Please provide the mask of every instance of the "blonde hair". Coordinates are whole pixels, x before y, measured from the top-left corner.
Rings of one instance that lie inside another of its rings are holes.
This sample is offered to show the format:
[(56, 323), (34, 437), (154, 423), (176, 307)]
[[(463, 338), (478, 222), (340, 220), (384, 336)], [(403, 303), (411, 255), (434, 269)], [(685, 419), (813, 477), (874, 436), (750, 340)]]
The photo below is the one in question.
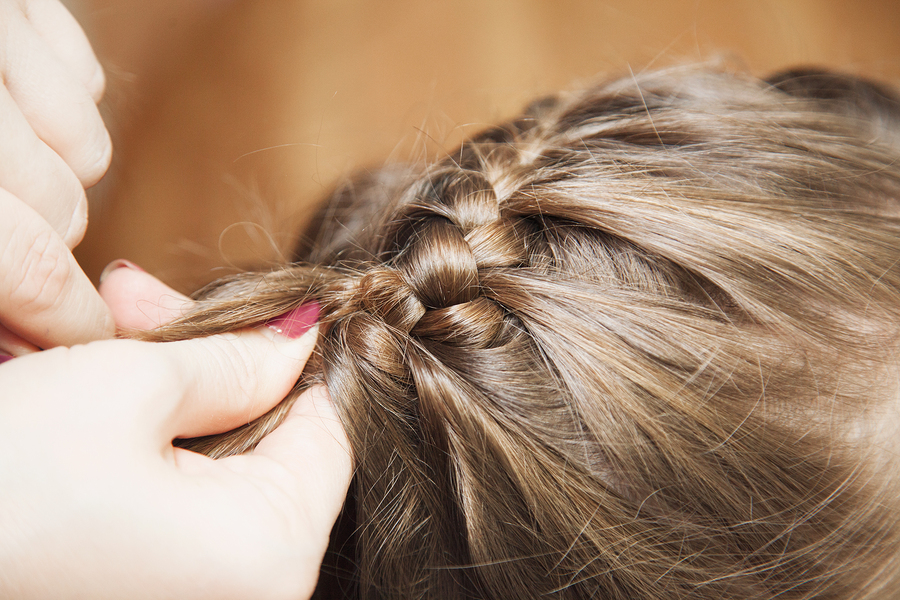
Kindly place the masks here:
[[(337, 531), (322, 586), (333, 585), (328, 568), (345, 570), (340, 594), (370, 598), (841, 598), (895, 597), (899, 592), (897, 572), (898, 525), (897, 487), (883, 467), (891, 457), (869, 425), (871, 416), (897, 401), (893, 380), (900, 300), (899, 146), (895, 144), (898, 104), (891, 92), (868, 82), (808, 70), (764, 80), (702, 68), (649, 72), (536, 102), (521, 117), (484, 132), (435, 165), (380, 170), (348, 182), (327, 203), (293, 265), (229, 278), (203, 290), (198, 311), (151, 335), (160, 340), (212, 334), (255, 324), (315, 299), (322, 311), (320, 346), (297, 389), (325, 381), (355, 450), (355, 479), (345, 513), (347, 536)], [(247, 450), (280, 421), (296, 393), (268, 416), (224, 436), (184, 441), (186, 446), (218, 456)]]

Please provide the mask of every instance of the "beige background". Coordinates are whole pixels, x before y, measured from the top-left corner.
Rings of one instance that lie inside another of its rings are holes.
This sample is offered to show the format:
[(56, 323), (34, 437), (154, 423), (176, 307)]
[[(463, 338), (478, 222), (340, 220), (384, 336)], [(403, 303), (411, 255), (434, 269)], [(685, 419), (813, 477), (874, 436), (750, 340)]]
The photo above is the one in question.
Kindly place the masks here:
[(681, 61), (723, 59), (762, 75), (795, 64), (819, 64), (877, 78), (900, 81), (900, 3), (896, 0), (611, 1), (463, 0), (454, 2), (337, 0), (316, 2), (277, 0), (79, 0), (72, 5), (93, 40), (110, 79), (105, 111), (117, 147), (110, 175), (93, 191), (91, 225), (77, 256), (92, 278), (112, 259), (124, 256), (186, 291), (233, 268), (276, 259), (314, 204), (342, 175), (392, 159), (418, 158), (449, 150), (463, 135), (512, 114), (533, 96), (588, 81), (604, 73), (620, 74)]

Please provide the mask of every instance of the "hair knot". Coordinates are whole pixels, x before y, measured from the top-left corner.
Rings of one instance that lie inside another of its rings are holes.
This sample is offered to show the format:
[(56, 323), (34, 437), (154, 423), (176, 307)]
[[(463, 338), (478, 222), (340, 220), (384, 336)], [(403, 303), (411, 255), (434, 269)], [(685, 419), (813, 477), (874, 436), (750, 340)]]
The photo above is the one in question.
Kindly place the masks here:
[(511, 332), (512, 318), (505, 309), (489, 298), (481, 296), (471, 301), (443, 308), (426, 311), (411, 332), (415, 336), (450, 346), (474, 349), (486, 349), (500, 346), (507, 342)]
[(482, 295), (479, 270), (520, 266), (527, 261), (524, 237), (513, 222), (502, 217), (497, 196), (492, 185), (482, 173), (450, 167), (431, 174), (413, 194), (411, 200), (402, 207), (383, 239), (381, 254), (387, 267), (367, 274), (361, 279), (359, 291), (363, 309), (399, 330), (452, 346), (487, 348), (496, 346), (506, 339), (510, 318), (505, 309)]
[(367, 312), (382, 319), (387, 324), (408, 333), (415, 326), (426, 310), (422, 303), (407, 283), (403, 275), (395, 269), (383, 268), (366, 272), (359, 281), (357, 292), (361, 308)]
[(425, 307), (429, 309), (440, 308), (471, 301), (479, 295), (480, 289), (477, 263), (469, 245), (458, 228), (445, 218), (433, 218), (422, 223), (414, 239), (397, 258), (396, 263), (408, 284)]

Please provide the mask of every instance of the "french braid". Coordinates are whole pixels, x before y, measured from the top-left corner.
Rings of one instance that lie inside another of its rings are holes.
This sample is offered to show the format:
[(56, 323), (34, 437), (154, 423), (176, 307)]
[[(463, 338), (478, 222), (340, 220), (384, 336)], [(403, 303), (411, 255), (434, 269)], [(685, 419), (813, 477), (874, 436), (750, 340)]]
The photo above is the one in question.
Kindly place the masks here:
[[(344, 594), (368, 598), (836, 598), (892, 597), (896, 590), (897, 509), (870, 440), (854, 435), (861, 416), (887, 394), (875, 374), (885, 370), (884, 351), (895, 345), (900, 306), (897, 201), (900, 184), (900, 150), (861, 125), (865, 106), (850, 117), (823, 101), (745, 77), (700, 70), (652, 73), (535, 103), (520, 118), (482, 133), (430, 168), (387, 169), (344, 184), (310, 230), (296, 263), (271, 272), (238, 276), (204, 290), (201, 310), (155, 335), (157, 340), (209, 334), (263, 321), (313, 299), (323, 309), (320, 347), (298, 388), (323, 380), (337, 406), (355, 452), (356, 472), (349, 505), (354, 569)], [(286, 412), (290, 399), (270, 415), (224, 437), (187, 441), (187, 446), (218, 455), (248, 450)]]

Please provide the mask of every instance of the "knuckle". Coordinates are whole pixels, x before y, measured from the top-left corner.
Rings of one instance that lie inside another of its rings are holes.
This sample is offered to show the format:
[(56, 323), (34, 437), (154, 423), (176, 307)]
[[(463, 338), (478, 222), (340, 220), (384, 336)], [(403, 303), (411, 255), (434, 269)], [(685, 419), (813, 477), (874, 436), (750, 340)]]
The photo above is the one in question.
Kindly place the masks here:
[[(183, 378), (177, 362), (159, 349), (160, 345), (134, 340), (121, 339), (100, 341), (68, 348), (70, 380), (77, 381), (80, 389), (93, 390), (95, 398), (106, 398), (121, 408), (140, 406), (143, 401), (149, 398), (160, 398), (177, 397), (184, 387)], [(104, 374), (100, 377), (96, 376), (100, 372)]]
[(253, 397), (257, 395), (257, 390), (264, 381), (259, 370), (259, 358), (256, 352), (241, 338), (231, 341), (225, 340), (228, 347), (224, 353), (220, 354), (220, 359), (223, 363), (221, 367), (234, 375), (235, 384), (244, 396)]
[(113, 149), (110, 137), (98, 113), (91, 121), (90, 131), (84, 137), (85, 141), (81, 147), (80, 154), (81, 158), (79, 168), (77, 169), (79, 180), (85, 187), (89, 187), (97, 183), (105, 174), (111, 162)]
[[(2, 261), (12, 267), (5, 274), (10, 292), (9, 301), (16, 309), (27, 314), (38, 314), (56, 306), (64, 295), (72, 275), (72, 265), (68, 255), (68, 250), (52, 230), (38, 232), (25, 242), (24, 256), (14, 256)], [(16, 253), (14, 249), (7, 248), (7, 253)]]
[(185, 387), (183, 374), (177, 360), (165, 351), (164, 345), (132, 340), (108, 340), (100, 343), (107, 344), (110, 349), (115, 348), (114, 358), (108, 367), (112, 372), (129, 373), (127, 384), (130, 390), (140, 390), (148, 394), (176, 394)]
[(217, 387), (230, 390), (229, 397), (234, 397), (229, 401), (242, 406), (246, 398), (257, 396), (256, 389), (262, 379), (254, 367), (258, 359), (253, 353), (240, 339), (240, 335), (225, 334), (225, 335), (189, 340), (185, 342), (196, 364), (201, 365), (204, 378), (215, 381)]
[(93, 60), (91, 75), (88, 77), (86, 85), (88, 91), (95, 103), (100, 102), (106, 90), (106, 78), (105, 73), (99, 62)]
[[(42, 218), (54, 228), (67, 246), (72, 247), (82, 239), (87, 226), (87, 199), (85, 191), (77, 175), (60, 156), (55, 154), (49, 147), (36, 142), (28, 160), (24, 161), (30, 181), (34, 181), (35, 185), (25, 185), (11, 191), (33, 208)], [(24, 234), (34, 234), (33, 230)], [(38, 177), (42, 172), (44, 177)]]
[(105, 129), (101, 127), (101, 129), (98, 135), (100, 139), (92, 145), (90, 153), (88, 155), (87, 166), (85, 170), (84, 181), (85, 186), (89, 187), (100, 181), (105, 174), (111, 162), (113, 149), (111, 141)]
[(83, 191), (79, 188), (79, 193), (76, 205), (70, 217), (68, 227), (62, 237), (63, 241), (68, 248), (73, 248), (81, 242), (86, 232), (88, 221), (88, 204), (86, 196)]
[(180, 395), (187, 385), (185, 373), (178, 359), (166, 350), (165, 344), (160, 344), (136, 341), (130, 341), (133, 345), (130, 364), (130, 371), (136, 370), (134, 365), (140, 365), (140, 370), (147, 379), (147, 389), (153, 389), (166, 388), (170, 394)]

